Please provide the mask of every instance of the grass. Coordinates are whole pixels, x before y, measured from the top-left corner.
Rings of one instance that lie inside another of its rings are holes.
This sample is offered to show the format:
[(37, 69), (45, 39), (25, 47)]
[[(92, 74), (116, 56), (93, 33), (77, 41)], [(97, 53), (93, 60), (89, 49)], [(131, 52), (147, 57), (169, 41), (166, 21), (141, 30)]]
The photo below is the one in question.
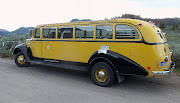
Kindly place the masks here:
[(172, 51), (174, 55), (172, 59), (172, 61), (174, 61), (175, 62), (177, 67), (180, 68), (180, 30), (172, 30), (172, 26), (166, 26), (166, 28), (162, 30), (165, 31), (166, 34), (165, 34), (168, 41), (169, 46), (171, 51)]
[(172, 26), (166, 26), (166, 28), (162, 30), (167, 34), (165, 34), (168, 41), (169, 46), (171, 51), (172, 51), (174, 55), (173, 56), (172, 61), (176, 63), (176, 69), (175, 67), (174, 72), (176, 72), (180, 73), (180, 29), (178, 30), (172, 30)]
[(178, 67), (174, 69), (174, 72), (176, 72), (180, 73), (180, 67)]

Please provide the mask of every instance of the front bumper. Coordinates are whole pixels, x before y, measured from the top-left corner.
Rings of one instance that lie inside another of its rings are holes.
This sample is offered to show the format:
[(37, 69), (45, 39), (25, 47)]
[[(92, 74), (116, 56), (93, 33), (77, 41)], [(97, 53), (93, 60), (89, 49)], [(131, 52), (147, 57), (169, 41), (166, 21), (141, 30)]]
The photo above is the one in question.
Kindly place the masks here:
[(172, 72), (173, 72), (173, 71), (175, 67), (175, 63), (173, 62), (172, 61), (170, 68), (170, 70), (168, 71), (152, 71), (152, 75), (154, 76), (155, 75), (166, 75)]

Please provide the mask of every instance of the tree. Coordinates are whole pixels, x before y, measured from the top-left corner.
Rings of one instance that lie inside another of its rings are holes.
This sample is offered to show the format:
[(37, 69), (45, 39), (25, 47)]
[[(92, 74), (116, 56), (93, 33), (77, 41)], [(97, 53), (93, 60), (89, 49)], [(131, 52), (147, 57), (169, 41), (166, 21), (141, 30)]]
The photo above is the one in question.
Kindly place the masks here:
[(108, 18), (106, 16), (104, 20), (108, 20)]
[(117, 16), (110, 18), (113, 19), (124, 18), (135, 19), (144, 20), (140, 15), (128, 14), (122, 14), (122, 16)]
[(81, 19), (83, 20), (77, 19), (73, 19), (69, 22), (74, 22), (87, 21), (93, 21), (90, 19)]
[(164, 22), (160, 21), (160, 27), (161, 29), (165, 28), (166, 24), (165, 26)]
[(179, 29), (179, 25), (178, 24), (174, 24), (176, 25), (173, 25), (172, 30), (178, 30)]

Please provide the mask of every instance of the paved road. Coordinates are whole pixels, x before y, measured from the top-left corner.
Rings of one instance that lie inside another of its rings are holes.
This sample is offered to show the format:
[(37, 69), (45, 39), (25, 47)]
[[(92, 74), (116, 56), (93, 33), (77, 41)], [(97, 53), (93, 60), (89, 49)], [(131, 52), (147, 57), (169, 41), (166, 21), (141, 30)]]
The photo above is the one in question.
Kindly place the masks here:
[(120, 84), (116, 83), (110, 87), (100, 87), (95, 85), (92, 81), (88, 72), (77, 71), (67, 70), (45, 66), (36, 65), (32, 65), (29, 67), (18, 67), (14, 64), (13, 60), (5, 59), (0, 59), (0, 103), (180, 103), (180, 77), (172, 75), (166, 76), (162, 78), (158, 78), (135, 76), (128, 76), (125, 81)]

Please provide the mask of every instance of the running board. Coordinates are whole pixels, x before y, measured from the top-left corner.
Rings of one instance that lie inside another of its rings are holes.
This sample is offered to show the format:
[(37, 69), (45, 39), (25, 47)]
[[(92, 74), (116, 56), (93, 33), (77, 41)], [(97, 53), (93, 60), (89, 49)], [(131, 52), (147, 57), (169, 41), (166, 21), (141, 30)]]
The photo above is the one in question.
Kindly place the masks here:
[(44, 59), (45, 62), (50, 62), (55, 63), (59, 63), (59, 61), (55, 60), (50, 60)]
[(73, 64), (61, 63), (61, 61), (51, 60), (43, 60), (45, 61), (41, 60), (30, 60), (32, 61), (28, 61), (28, 62), (36, 64), (49, 66), (61, 68), (66, 69), (72, 70), (83, 71), (88, 71), (87, 66), (82, 65), (84, 66), (82, 66)]

